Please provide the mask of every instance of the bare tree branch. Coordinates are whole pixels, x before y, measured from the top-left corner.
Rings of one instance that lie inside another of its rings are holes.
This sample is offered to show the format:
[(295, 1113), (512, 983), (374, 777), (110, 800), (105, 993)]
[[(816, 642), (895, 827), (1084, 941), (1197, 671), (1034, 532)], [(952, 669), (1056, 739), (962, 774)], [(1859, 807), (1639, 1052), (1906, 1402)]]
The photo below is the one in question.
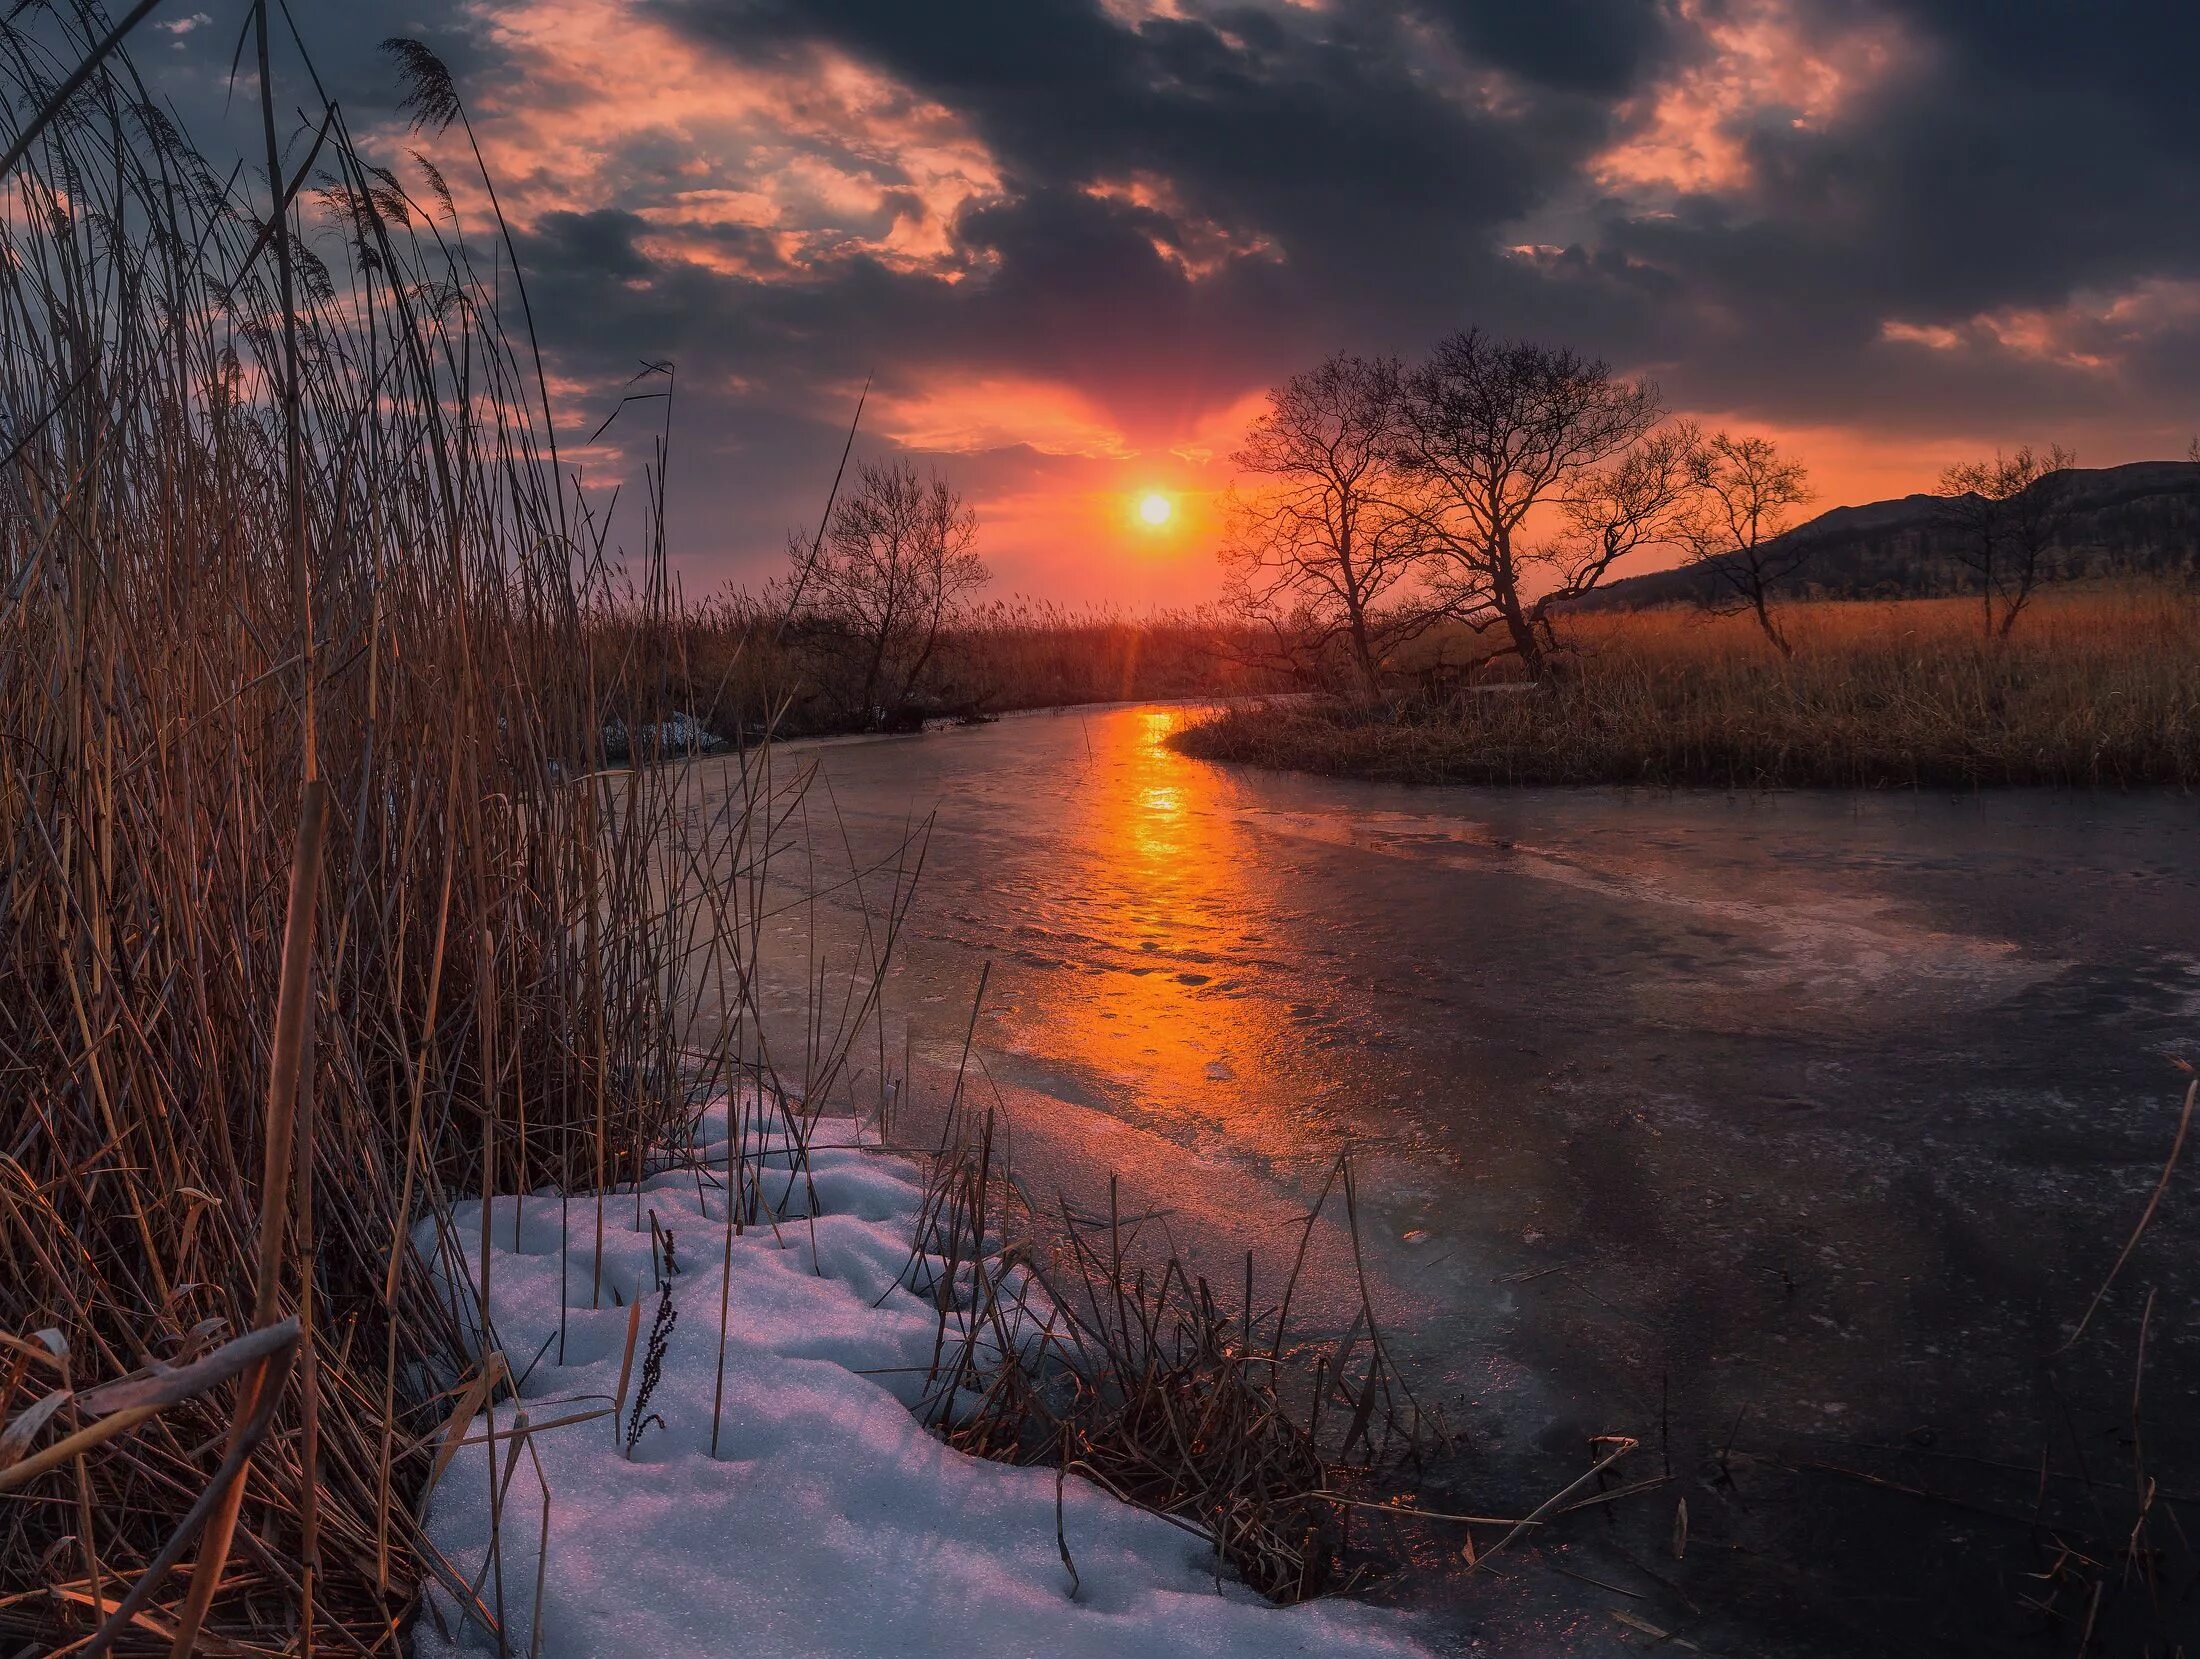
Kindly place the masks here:
[(1939, 520), (1954, 536), (1956, 557), (1979, 581), (1982, 627), (1989, 636), (2007, 637), (2046, 571), (2046, 556), (2066, 536), (2075, 503), (2067, 473), (2076, 464), (2076, 454), (2056, 443), (2044, 455), (2025, 445), (2006, 458), (1999, 451), (1989, 460), (1976, 460), (1951, 466), (1941, 475)]
[(974, 551), (978, 518), (951, 483), (902, 459), (860, 465), (854, 488), (837, 502), (824, 535), (814, 541), (790, 536), (791, 617), (838, 644), (857, 675), (849, 698), (867, 725), (882, 725), (915, 697), (934, 658), (940, 634), (991, 575)]
[(1783, 456), (1772, 440), (1758, 436), (1735, 437), (1722, 430), (1700, 444), (1690, 460), (1695, 496), (1679, 534), (1694, 563), (1717, 580), (1720, 589), (1706, 596), (1705, 607), (1718, 614), (1752, 614), (1769, 641), (1786, 657), (1793, 657), (1793, 646), (1772, 613), (1773, 593), (1809, 563), (1810, 545), (1785, 538), (1797, 508), (1813, 499), (1804, 466)]
[[(1449, 613), (1477, 630), (1501, 625), (1532, 678), (1544, 674), (1554, 610), (1599, 584), (1617, 560), (1672, 535), (1685, 477), (1679, 441), (1648, 443), (1663, 414), (1658, 390), (1647, 381), (1620, 379), (1609, 366), (1565, 348), (1498, 340), (1477, 330), (1451, 335), (1406, 380), (1398, 469), (1417, 488), (1410, 513), (1427, 540), (1436, 590)], [(1566, 532), (1540, 542), (1541, 521), (1555, 511)]]
[(1318, 675), (1333, 644), (1344, 642), (1356, 688), (1369, 699), (1380, 697), (1386, 658), (1395, 647), (1426, 629), (1440, 613), (1418, 589), (1428, 544), (1417, 514), (1403, 503), (1412, 488), (1396, 463), (1402, 437), (1404, 373), (1396, 359), (1338, 355), (1275, 388), (1232, 460), (1253, 484), (1228, 500), (1223, 559), (1229, 571), (1231, 600), (1245, 614), (1263, 619), (1301, 677)]

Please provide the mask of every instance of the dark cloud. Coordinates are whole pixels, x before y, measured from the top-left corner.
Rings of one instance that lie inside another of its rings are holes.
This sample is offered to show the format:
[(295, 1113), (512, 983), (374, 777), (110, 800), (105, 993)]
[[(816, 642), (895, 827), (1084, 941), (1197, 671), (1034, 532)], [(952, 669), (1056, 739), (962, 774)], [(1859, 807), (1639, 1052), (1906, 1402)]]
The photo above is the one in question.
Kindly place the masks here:
[[(731, 66), (833, 46), (964, 117), (1001, 166), (1006, 196), (969, 210), (954, 231), (978, 271), (967, 291), (946, 297), (921, 276), (847, 314), (852, 330), (902, 353), (959, 352), (1077, 377), (1100, 397), (1138, 399), (1187, 372), (1264, 379), (1325, 336), (1415, 343), (1460, 316), (1477, 286), (1504, 284), (1496, 232), (1560, 189), (1608, 129), (1609, 110), (1577, 96), (1570, 73), (1506, 111), (1486, 106), (1472, 59), (1442, 49), (1461, 17), (1415, 18), (1377, 7), (1316, 12), (1239, 7), (1130, 25), (1081, 0), (927, 7), (831, 0), (821, 5), (657, 0), (656, 12)], [(1201, 240), (1222, 237), (1252, 250), (1193, 282), (1184, 268)], [(1093, 192), (1149, 176), (1168, 187), (1166, 203), (1139, 203)]]
[(1452, 32), (1465, 51), (1500, 68), (1543, 85), (1608, 97), (1628, 95), (1671, 58), (1674, 42), (1668, 20), (1670, 8), (1656, 0), (1546, 0), (1536, 5), (1491, 4), (1489, 0), (1433, 0), (1428, 13)]
[[(1748, 136), (1752, 186), (1648, 216), (1622, 200), (1602, 204), (1591, 235), (1596, 245), (1652, 264), (1674, 277), (1691, 384), (1728, 407), (1757, 408), (1779, 417), (1994, 432), (2001, 420), (2050, 421), (2123, 411), (2138, 423), (2182, 416), (2147, 369), (2155, 352), (2135, 339), (2121, 374), (2024, 344), (2025, 335), (2074, 331), (2106, 344), (2087, 318), (2146, 282), (2200, 279), (2200, 220), (2189, 209), (2200, 174), (2200, 139), (2184, 78), (2163, 66), (2200, 50), (2200, 11), (2181, 6), (2093, 6), (1919, 0), (1873, 9), (1829, 3), (1810, 9), (1821, 21), (1889, 27), (1894, 54), (1882, 82), (1821, 128), (1766, 127)], [(1962, 327), (1999, 313), (2010, 339), (1997, 343), (1973, 330), (1963, 346), (1935, 351), (1882, 338), (1887, 324)]]
[[(674, 508), (713, 558), (767, 557), (829, 477), (848, 400), (866, 375), (905, 401), (960, 385), (1047, 383), (1149, 443), (1339, 347), (1409, 351), (1465, 323), (1563, 338), (1658, 375), (1675, 402), (1780, 426), (1992, 440), (2078, 428), (2141, 448), (2185, 423), (2200, 304), (2200, 125), (2190, 118), (2189, 66), (2200, 59), (2200, 8), (2158, 0), (1412, 0), (1191, 0), (1146, 9), (1135, 0), (631, 0), (629, 14), (733, 88), (769, 77), (791, 103), (826, 95), (835, 62), (862, 66), (872, 103), (784, 138), (785, 160), (702, 157), (752, 191), (797, 161), (856, 182), (830, 224), (688, 210), (694, 126), (654, 119), (645, 99), (589, 153), (589, 179), (527, 179), (523, 252), (561, 376), (614, 391), (639, 357), (679, 357), (685, 453), (711, 458), (675, 481)], [(582, 0), (425, 0), (416, 14), (320, 3), (300, 12), (332, 88), (355, 112), (392, 109), (395, 89), (373, 46), (385, 33), (418, 32), (447, 54), (492, 126), (598, 116), (587, 81), (543, 82), (499, 18)], [(954, 464), (1002, 492), (1067, 486), (1095, 468), (1008, 444)], [(967, 135), (990, 171), (977, 185), (943, 191), (902, 143), (927, 121)], [(178, 39), (178, 74), (211, 115), (236, 17)]]
[[(656, 0), (694, 40), (732, 54), (827, 41), (963, 112), (1026, 188), (1073, 185), (1140, 167), (1173, 179), (1194, 208), (1236, 213), (1276, 241), (1287, 263), (1323, 287), (1318, 303), (1352, 326), (1378, 311), (1434, 321), (1506, 297), (1491, 260), (1495, 233), (1581, 193), (1583, 160), (1612, 133), (1619, 107), (1665, 71), (1705, 55), (1704, 40), (1655, 0), (1431, 0), (1421, 15), (1372, 4), (1305, 12), (1224, 7), (1130, 26), (1090, 0), (1021, 0), (915, 7), (884, 0)], [(1756, 178), (1748, 192), (1670, 217), (1614, 202), (1585, 229), (1594, 247), (1662, 264), (1702, 307), (1737, 309), (1777, 328), (1772, 296), (1809, 307), (1836, 295), (1851, 332), (1875, 332), (1884, 316), (1947, 318), (2014, 304), (2060, 304), (2074, 289), (2191, 267), (2200, 229), (2192, 204), (2200, 144), (2185, 68), (2200, 48), (2200, 11), (2187, 5), (1931, 0), (1874, 6), (1843, 0), (1766, 7), (1706, 0), (1698, 17), (1744, 29), (1763, 16), (1792, 24), (1796, 50), (1844, 30), (1876, 30), (1886, 41), (1885, 83), (1808, 131), (1774, 118), (1740, 133)], [(1477, 68), (1499, 69), (1523, 84), (1515, 101), (1477, 109), (1469, 87)], [(1459, 48), (1456, 62), (1430, 58), (1429, 28)]]

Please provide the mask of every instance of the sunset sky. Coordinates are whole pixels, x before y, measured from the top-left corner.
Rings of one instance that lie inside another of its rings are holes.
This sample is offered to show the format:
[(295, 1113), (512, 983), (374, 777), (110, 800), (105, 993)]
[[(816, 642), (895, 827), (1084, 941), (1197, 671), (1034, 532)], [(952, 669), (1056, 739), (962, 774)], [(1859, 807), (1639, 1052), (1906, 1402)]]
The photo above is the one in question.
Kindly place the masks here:
[[(1338, 348), (1410, 354), (1464, 324), (1572, 343), (1658, 379), (1675, 409), (1779, 436), (1811, 464), (1823, 506), (1925, 489), (1949, 460), (1999, 444), (2068, 442), (2086, 465), (2182, 454), (2200, 415), (2200, 126), (2190, 114), (2200, 10), (2171, 0), (1434, 0), (1358, 4), (1343, 0), (481, 0), (396, 6), (311, 0), (297, 9), (332, 94), (402, 156), (394, 78), (375, 41), (415, 33), (456, 70), (526, 258), (569, 444), (587, 436), (642, 358), (673, 358), (680, 373), (672, 499), (677, 559), (690, 592), (775, 570), (789, 526), (814, 525), (863, 379), (875, 376), (861, 450), (907, 449), (951, 472), (979, 508), (999, 590), (1132, 605), (1200, 599), (1215, 590), (1212, 503), (1241, 430), (1268, 384)], [(237, 18), (173, 8), (147, 46), (186, 106), (218, 114)], [(634, 476), (636, 459), (609, 441), (581, 455), (594, 482)]]

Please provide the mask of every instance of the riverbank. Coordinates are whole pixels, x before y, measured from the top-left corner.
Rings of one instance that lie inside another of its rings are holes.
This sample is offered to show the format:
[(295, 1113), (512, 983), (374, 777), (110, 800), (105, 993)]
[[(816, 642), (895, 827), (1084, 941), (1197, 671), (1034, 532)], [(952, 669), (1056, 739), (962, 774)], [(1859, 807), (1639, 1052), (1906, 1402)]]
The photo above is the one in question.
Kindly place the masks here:
[(720, 741), (791, 740), (912, 732), (948, 720), (976, 723), (1006, 714), (1140, 702), (1224, 699), (1286, 691), (1289, 679), (1263, 658), (1259, 634), (1245, 622), (1214, 610), (1158, 612), (1138, 617), (1017, 600), (978, 606), (942, 630), (925, 673), (908, 693), (869, 707), (849, 681), (863, 657), (845, 641), (791, 635), (769, 601), (733, 594), (693, 608), (670, 620), (615, 616), (606, 625), (606, 638), (617, 647), (622, 676), (606, 700), (615, 711), (631, 697), (647, 708), (664, 698)]
[(428, 1515), (428, 1533), (453, 1574), (431, 1585), (414, 1650), (422, 1659), (493, 1647), (554, 1659), (633, 1653), (706, 1656), (761, 1641), (765, 1650), (851, 1659), (918, 1652), (1203, 1655), (1224, 1659), (1313, 1654), (1405, 1659), (1422, 1653), (1411, 1617), (1325, 1599), (1279, 1609), (1219, 1568), (1214, 1547), (1173, 1518), (1120, 1502), (1083, 1474), (979, 1459), (949, 1445), (936, 1420), (983, 1412), (994, 1389), (956, 1386), (955, 1354), (974, 1339), (1033, 1353), (1057, 1316), (1026, 1308), (1029, 1274), (1014, 1302), (989, 1309), (969, 1291), (971, 1268), (928, 1251), (937, 1222), (921, 1170), (849, 1118), (793, 1119), (751, 1110), (737, 1129), (718, 1105), (698, 1123), (695, 1159), (619, 1192), (464, 1200), (414, 1228), (414, 1244), (455, 1304), (488, 1310), (472, 1341), (483, 1362), (497, 1342), (515, 1377), (508, 1398), (454, 1417)]
[(1372, 709), (1336, 703), (1252, 703), (1223, 710), (1177, 735), (1178, 749), (1196, 758), (1390, 782), (1765, 787), (1972, 788), (2017, 785), (2077, 787), (2196, 786), (2200, 777), (2200, 600), (2185, 590), (2117, 587), (2047, 594), (2004, 641), (1981, 638), (1975, 603), (1956, 599), (1810, 604), (1783, 613), (1796, 652), (1785, 660), (1746, 618), (1709, 618), (1677, 610), (1580, 616), (1565, 624), (1565, 670), (1540, 690), (1504, 696), (1483, 688)]

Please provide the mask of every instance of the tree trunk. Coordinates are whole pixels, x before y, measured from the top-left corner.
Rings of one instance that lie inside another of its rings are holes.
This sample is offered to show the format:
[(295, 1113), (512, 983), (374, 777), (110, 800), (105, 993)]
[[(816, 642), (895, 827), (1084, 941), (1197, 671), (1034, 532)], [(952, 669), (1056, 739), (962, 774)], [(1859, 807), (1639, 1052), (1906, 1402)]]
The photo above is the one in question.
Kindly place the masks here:
[(1518, 591), (1515, 566), (1512, 558), (1508, 531), (1500, 529), (1493, 533), (1489, 547), (1492, 603), (1504, 621), (1512, 644), (1529, 679), (1540, 684), (1544, 676), (1545, 656), (1542, 642), (1535, 633), (1538, 617), (1523, 606)]
[(1515, 588), (1508, 578), (1495, 585), (1494, 601), (1506, 625), (1511, 642), (1529, 679), (1540, 683), (1544, 677), (1545, 655), (1542, 642), (1537, 635), (1535, 621), (1521, 605)]
[(2010, 636), (2018, 616), (2028, 603), (2037, 580), (2038, 555), (2034, 554), (2019, 569), (2014, 591), (2005, 601), (2003, 613), (1998, 631), (1999, 637), (2006, 639)]
[(1346, 607), (1351, 650), (1366, 698), (1372, 703), (1380, 699), (1380, 678), (1368, 634), (1361, 579), (1355, 568), (1354, 540), (1349, 512), (1340, 513), (1336, 558), (1342, 595)]
[(1366, 696), (1370, 702), (1379, 700), (1381, 691), (1379, 667), (1375, 661), (1367, 629), (1365, 613), (1355, 600), (1349, 607), (1350, 640), (1354, 659)]
[(1768, 640), (1774, 644), (1784, 659), (1792, 660), (1794, 654), (1792, 646), (1771, 618), (1766, 597), (1761, 589), (1752, 595), (1753, 607), (1761, 628)]
[(875, 718), (877, 708), (876, 694), (892, 632), (890, 621), (879, 628), (864, 679), (862, 698), (862, 715), (867, 725)]
[(931, 656), (934, 652), (944, 618), (944, 595), (941, 595), (932, 611), (923, 644), (904, 678), (898, 701), (905, 706), (914, 697), (919, 682)]

